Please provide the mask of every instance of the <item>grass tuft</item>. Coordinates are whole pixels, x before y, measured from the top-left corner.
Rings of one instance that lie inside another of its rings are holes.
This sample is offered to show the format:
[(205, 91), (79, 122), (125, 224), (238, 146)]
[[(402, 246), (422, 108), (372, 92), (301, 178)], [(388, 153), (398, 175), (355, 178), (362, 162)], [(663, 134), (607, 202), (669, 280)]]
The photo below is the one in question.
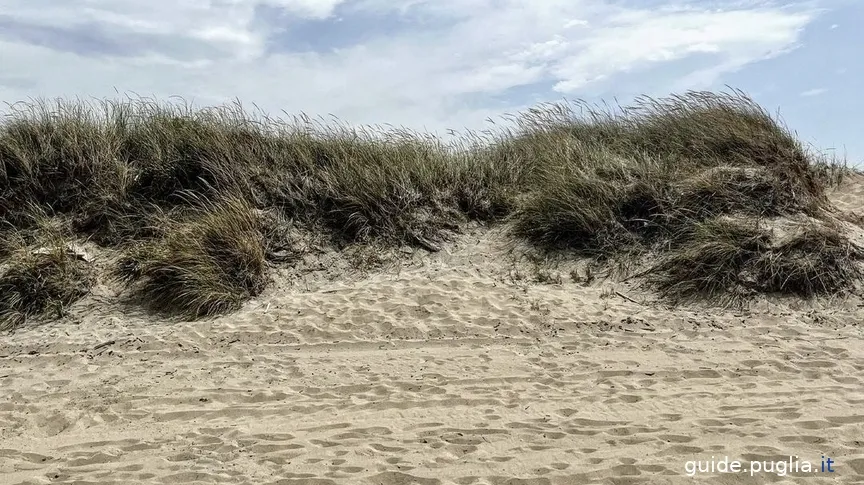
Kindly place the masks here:
[(722, 217), (697, 223), (685, 237), (685, 241), (649, 270), (649, 282), (656, 286), (662, 296), (677, 303), (701, 299), (718, 300), (724, 303), (734, 303), (752, 295), (757, 285), (757, 276), (753, 271), (753, 263), (770, 248), (770, 232), (760, 226), (756, 219), (734, 219)]
[(864, 277), (859, 263), (864, 255), (861, 248), (854, 244), (835, 227), (820, 223), (809, 223), (797, 229), (793, 234), (778, 242), (772, 250), (764, 253), (756, 263), (758, 278), (765, 292), (795, 295), (806, 297), (832, 295), (847, 292)]
[(88, 263), (64, 239), (57, 237), (46, 242), (43, 246), (25, 246), (13, 251), (6, 264), (0, 265), (0, 330), (9, 330), (21, 326), (31, 317), (53, 316), (58, 318), (64, 315), (66, 308), (88, 294), (95, 280), (93, 273)]
[(670, 251), (664, 259), (649, 270), (649, 283), (658, 288), (662, 295), (676, 302), (704, 299), (741, 304), (747, 297), (757, 294), (780, 294), (804, 297), (827, 296), (849, 292), (864, 276), (859, 265), (863, 251), (840, 233), (836, 227), (817, 221), (796, 224), (790, 234), (780, 237), (753, 218), (743, 219), (718, 218), (699, 223), (681, 246)]
[(117, 276), (133, 286), (136, 295), (152, 309), (162, 313), (192, 318), (221, 314), (236, 309), (246, 300), (261, 293), (267, 284), (263, 230), (258, 216), (248, 204), (234, 198), (216, 205), (208, 203), (191, 211), (186, 221), (173, 222), (165, 237), (147, 242), (134, 249), (129, 257), (122, 260), (117, 269)]

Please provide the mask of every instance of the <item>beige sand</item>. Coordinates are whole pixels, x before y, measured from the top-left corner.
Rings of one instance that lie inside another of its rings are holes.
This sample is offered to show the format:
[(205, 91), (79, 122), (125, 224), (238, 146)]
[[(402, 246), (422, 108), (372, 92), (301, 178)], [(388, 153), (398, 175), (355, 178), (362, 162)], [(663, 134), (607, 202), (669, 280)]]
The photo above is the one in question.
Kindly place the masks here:
[[(0, 484), (44, 483), (477, 484), (849, 483), (864, 482), (864, 310), (857, 297), (835, 302), (760, 301), (747, 312), (669, 308), (643, 301), (648, 296), (627, 285), (598, 282), (583, 287), (565, 273), (561, 284), (530, 281), (530, 263), (515, 261), (496, 233), (481, 232), (461, 237), (446, 253), (416, 258), (396, 271), (336, 283), (319, 278), (277, 286), (233, 315), (205, 322), (178, 324), (122, 315), (110, 295), (98, 293), (76, 305), (69, 319), (0, 337)], [(788, 460), (790, 454), (818, 465), (823, 455), (834, 459), (834, 474), (703, 474), (687, 477), (685, 462), (729, 456), (732, 460)], [(864, 183), (860, 179), (832, 195), (844, 209), (864, 213)]]

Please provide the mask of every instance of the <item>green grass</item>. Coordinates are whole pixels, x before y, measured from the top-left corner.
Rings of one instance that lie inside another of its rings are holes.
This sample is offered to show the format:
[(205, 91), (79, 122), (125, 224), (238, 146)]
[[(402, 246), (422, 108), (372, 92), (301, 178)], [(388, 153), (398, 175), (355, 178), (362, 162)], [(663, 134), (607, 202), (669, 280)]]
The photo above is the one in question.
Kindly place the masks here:
[[(435, 251), (469, 221), (510, 225), (513, 235), (545, 249), (565, 249), (577, 257), (630, 258), (652, 251), (666, 261), (665, 274), (674, 280), (661, 286), (663, 295), (717, 294), (734, 291), (736, 271), (718, 270), (710, 260), (695, 266), (705, 274), (676, 274), (667, 261), (739, 255), (748, 250), (735, 238), (721, 237), (719, 243), (697, 237), (723, 216), (747, 217), (754, 221), (805, 214), (817, 219), (830, 217), (825, 188), (842, 180), (847, 170), (839, 163), (806, 149), (787, 128), (741, 92), (690, 92), (661, 99), (641, 98), (627, 107), (597, 107), (579, 103), (542, 105), (514, 117), (504, 131), (468, 135), (450, 144), (424, 133), (325, 123), (302, 116), (283, 120), (245, 111), (240, 104), (204, 109), (141, 98), (88, 103), (77, 101), (16, 103), (0, 127), (0, 241), (35, 241), (42, 231), (39, 220), (51, 220), (67, 229), (73, 239), (86, 239), (127, 254), (119, 274), (124, 274), (134, 293), (155, 310), (192, 318), (231, 311), (266, 287), (266, 262), (292, 251), (283, 224), (321, 235), (337, 248), (360, 244), (409, 245)], [(855, 283), (860, 274), (842, 270), (855, 254), (838, 230), (822, 244), (802, 244), (782, 250), (752, 249), (767, 269), (757, 274), (765, 283), (750, 290), (802, 294), (834, 293)], [(16, 265), (20, 254), (0, 246), (0, 257)], [(810, 288), (801, 279), (816, 274), (823, 279)], [(690, 253), (701, 243), (710, 250)]]

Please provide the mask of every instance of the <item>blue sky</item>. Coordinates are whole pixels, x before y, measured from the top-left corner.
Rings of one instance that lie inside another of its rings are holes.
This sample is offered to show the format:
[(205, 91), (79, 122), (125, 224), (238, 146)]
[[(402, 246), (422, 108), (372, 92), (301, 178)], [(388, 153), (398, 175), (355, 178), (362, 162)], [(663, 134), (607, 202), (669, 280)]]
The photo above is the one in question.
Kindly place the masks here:
[(645, 0), (151, 0), (3, 0), (0, 13), (0, 100), (8, 103), (33, 97), (115, 97), (118, 91), (162, 98), (177, 95), (201, 105), (218, 104), (237, 99), (275, 114), (334, 115), (352, 124), (389, 124), (442, 133), (450, 129), (488, 129), (487, 119), (522, 110), (539, 102), (573, 99), (596, 101), (615, 98), (624, 103), (641, 93), (658, 96), (690, 89), (722, 89), (727, 85), (744, 90), (772, 112), (777, 111), (803, 140), (821, 149), (835, 149), (852, 163), (864, 162), (864, 141), (860, 135), (860, 114), (864, 109), (864, 67), (856, 50), (864, 44), (864, 34), (855, 29), (864, 19), (864, 2), (849, 0)]

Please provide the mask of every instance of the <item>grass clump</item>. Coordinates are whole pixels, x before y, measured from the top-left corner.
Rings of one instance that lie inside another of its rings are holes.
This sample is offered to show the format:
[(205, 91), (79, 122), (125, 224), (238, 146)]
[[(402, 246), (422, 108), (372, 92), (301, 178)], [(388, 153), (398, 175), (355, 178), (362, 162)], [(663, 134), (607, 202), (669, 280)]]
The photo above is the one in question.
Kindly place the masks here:
[(329, 166), (319, 174), (319, 191), (315, 195), (319, 212), (316, 216), (328, 226), (340, 240), (351, 242), (378, 239), (393, 242), (406, 242), (415, 246), (431, 247), (437, 241), (443, 238), (443, 231), (455, 229), (466, 218), (458, 210), (448, 193), (452, 167), (444, 147), (405, 135), (389, 140), (366, 139), (360, 147), (348, 145), (354, 151), (348, 156), (341, 156), (330, 162)]
[(702, 220), (722, 214), (741, 214), (762, 217), (770, 217), (801, 212), (807, 208), (798, 204), (794, 197), (790, 197), (794, 189), (771, 171), (759, 166), (740, 167), (721, 165), (699, 171), (672, 186), (676, 197), (674, 202), (680, 216), (697, 220)]
[(858, 263), (864, 255), (861, 248), (854, 244), (835, 227), (824, 224), (810, 223), (796, 230), (790, 235), (780, 240), (771, 250), (764, 253), (757, 262), (758, 278), (765, 292), (787, 294), (809, 297), (824, 295), (831, 295), (847, 291), (855, 283), (861, 281), (864, 275)]
[(733, 302), (753, 294), (758, 280), (753, 265), (770, 246), (771, 237), (769, 232), (752, 219), (717, 218), (695, 224), (683, 243), (648, 271), (649, 281), (657, 287), (662, 296), (678, 302), (705, 298)]
[(649, 252), (661, 261), (649, 269), (655, 287), (667, 298), (680, 301), (700, 298), (736, 300), (756, 293), (779, 293), (806, 296), (829, 294), (849, 288), (861, 276), (849, 242), (837, 229), (815, 225), (779, 247), (764, 226), (765, 221), (805, 215), (820, 223), (830, 219), (831, 208), (824, 190), (844, 173), (839, 164), (806, 150), (789, 130), (741, 92), (724, 93), (691, 92), (660, 99), (638, 98), (633, 105), (615, 110), (584, 105), (549, 105), (526, 112), (517, 122), (517, 129), (507, 134), (495, 148), (497, 158), (531, 164), (522, 180), (525, 188), (512, 215), (515, 233), (547, 249), (568, 249), (600, 260), (636, 258)]
[(576, 145), (575, 149), (582, 149), (577, 155), (578, 162), (563, 161), (559, 163), (544, 164), (537, 175), (539, 180), (536, 191), (530, 192), (514, 213), (514, 229), (517, 234), (537, 244), (548, 247), (565, 247), (579, 250), (586, 254), (597, 255), (618, 251), (620, 245), (631, 242), (632, 238), (618, 214), (618, 207), (624, 198), (628, 186), (626, 174), (620, 179), (605, 176), (600, 170), (610, 170), (613, 165), (620, 162), (614, 155), (594, 148)]
[(650, 269), (648, 282), (659, 290), (663, 296), (677, 302), (705, 299), (739, 304), (748, 297), (757, 294), (780, 294), (807, 297), (836, 295), (852, 289), (864, 276), (858, 263), (862, 256), (862, 251), (839, 232), (838, 228), (815, 220), (795, 225), (789, 234), (781, 236), (755, 218), (735, 219), (724, 217), (698, 223), (680, 246), (673, 249), (657, 264)]
[(61, 237), (46, 241), (44, 246), (25, 246), (13, 251), (5, 264), (0, 264), (0, 330), (10, 330), (22, 325), (31, 317), (51, 316), (60, 317), (65, 313), (65, 309), (78, 300), (88, 294), (95, 280), (88, 262), (79, 254)]
[(197, 110), (187, 105), (163, 104), (145, 98), (96, 103), (69, 102), (17, 104), (0, 128), (0, 209), (19, 226), (26, 222), (28, 208), (38, 206), (52, 215), (71, 217), (77, 232), (107, 246), (121, 246), (157, 236), (150, 231), (155, 224), (140, 224), (155, 212), (168, 213), (186, 208), (188, 193), (210, 201), (228, 195), (246, 200), (259, 209), (279, 208), (286, 217), (317, 227), (329, 228), (335, 240), (352, 243), (378, 239), (392, 243), (431, 247), (456, 226), (468, 219), (489, 220), (504, 216), (511, 206), (508, 174), (486, 160), (427, 135), (399, 129), (377, 129), (321, 123), (304, 116), (286, 120), (250, 115), (238, 104)]
[[(803, 212), (814, 213), (826, 202), (822, 180), (811, 169), (811, 157), (788, 131), (743, 94), (692, 92), (663, 99), (639, 98), (634, 105), (616, 111), (585, 106), (556, 105), (526, 113), (519, 121), (519, 129), (502, 149), (502, 156), (527, 157), (528, 153), (539, 154), (537, 174), (522, 210), (516, 212), (517, 227), (526, 228), (539, 218), (548, 221), (560, 220), (560, 224), (539, 224), (543, 228), (530, 231), (532, 238), (541, 242), (569, 240), (581, 248), (603, 250), (610, 225), (627, 229), (634, 237), (654, 242), (659, 233), (671, 238), (682, 227), (724, 214), (743, 213), (766, 216)], [(584, 216), (589, 234), (572, 239), (574, 218), (566, 214)], [(596, 187), (591, 194), (585, 191), (588, 186)]]
[(260, 218), (249, 205), (236, 199), (216, 204), (207, 203), (193, 210), (186, 221), (172, 221), (164, 238), (146, 242), (133, 250), (131, 256), (120, 262), (118, 275), (133, 286), (136, 295), (147, 305), (158, 312), (192, 318), (214, 315), (237, 309), (246, 300), (261, 293), (267, 284), (264, 238)]

